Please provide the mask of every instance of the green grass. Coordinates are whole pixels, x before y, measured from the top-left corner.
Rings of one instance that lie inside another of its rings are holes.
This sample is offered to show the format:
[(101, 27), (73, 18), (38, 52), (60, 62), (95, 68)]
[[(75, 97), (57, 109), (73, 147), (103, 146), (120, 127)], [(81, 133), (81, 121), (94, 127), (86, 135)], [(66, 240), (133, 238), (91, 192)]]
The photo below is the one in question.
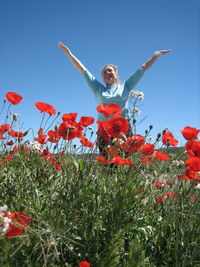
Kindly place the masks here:
[[(10, 211), (21, 211), (31, 216), (31, 224), (22, 235), (12, 238), (0, 237), (0, 266), (77, 266), (80, 261), (87, 260), (93, 266), (183, 266), (200, 266), (199, 245), (200, 241), (199, 206), (199, 192), (195, 188), (196, 184), (188, 180), (182, 181), (177, 180), (175, 175), (184, 173), (185, 167), (176, 167), (171, 161), (177, 158), (185, 160), (185, 156), (182, 152), (171, 155), (171, 160), (164, 162), (155, 161), (149, 165), (132, 168), (128, 166), (112, 168), (100, 164), (89, 159), (73, 158), (69, 155), (64, 158), (62, 171), (58, 171), (35, 152), (22, 152), (14, 157), (5, 167), (1, 164), (0, 171), (0, 181), (1, 185), (0, 206), (7, 205)], [(167, 192), (174, 192), (176, 195), (175, 199), (167, 199), (166, 204), (156, 202), (156, 196), (163, 195)], [(175, 181), (172, 186), (166, 185), (159, 190), (154, 187), (154, 182), (160, 180), (166, 183), (167, 178)]]

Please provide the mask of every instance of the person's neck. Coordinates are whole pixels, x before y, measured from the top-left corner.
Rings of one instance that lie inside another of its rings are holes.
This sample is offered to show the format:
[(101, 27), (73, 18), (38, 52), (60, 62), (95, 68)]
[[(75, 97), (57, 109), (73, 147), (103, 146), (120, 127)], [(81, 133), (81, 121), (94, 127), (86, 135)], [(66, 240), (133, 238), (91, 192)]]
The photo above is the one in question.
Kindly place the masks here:
[(111, 83), (106, 83), (106, 86), (116, 86), (120, 83), (117, 81), (115, 81)]

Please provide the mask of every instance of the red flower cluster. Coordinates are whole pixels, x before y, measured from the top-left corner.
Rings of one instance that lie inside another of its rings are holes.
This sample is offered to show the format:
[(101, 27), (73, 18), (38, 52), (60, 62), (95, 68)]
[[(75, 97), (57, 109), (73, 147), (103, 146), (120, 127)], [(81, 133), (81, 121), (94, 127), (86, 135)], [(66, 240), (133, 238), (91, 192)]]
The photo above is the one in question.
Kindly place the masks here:
[(128, 158), (124, 158), (119, 155), (115, 155), (110, 159), (106, 159), (105, 156), (101, 155), (102, 156), (96, 157), (96, 160), (100, 162), (100, 163), (104, 165), (109, 164), (115, 164), (117, 166), (123, 166), (128, 165), (132, 167), (135, 167), (135, 163), (130, 159)]
[(3, 124), (5, 125), (1, 125), (0, 128), (0, 140), (5, 139), (7, 139), (2, 135), (9, 131), (9, 129), (12, 127), (8, 124)]
[(159, 196), (156, 197), (156, 199), (157, 203), (161, 203), (165, 204), (167, 201), (167, 199), (172, 199), (170, 200), (176, 199), (177, 196), (176, 195), (174, 192), (168, 192), (164, 194), (164, 196), (159, 195)]
[(187, 141), (187, 142), (185, 146), (186, 151), (189, 157), (186, 159), (185, 163), (187, 166), (186, 171), (185, 169), (185, 174), (181, 175), (178, 175), (177, 178), (181, 180), (186, 179), (192, 180), (196, 180), (200, 182), (199, 173), (197, 172), (200, 172), (200, 142), (197, 140), (198, 134), (200, 131), (198, 129), (191, 127), (188, 126), (181, 130), (181, 132), (183, 136)]
[[(63, 122), (60, 124), (58, 132), (61, 137), (66, 140), (71, 140), (75, 138), (76, 137), (80, 139), (84, 139), (83, 131), (83, 127), (86, 127), (90, 125), (94, 122), (94, 118), (92, 117), (84, 117), (86, 116), (81, 117), (79, 122), (76, 121), (77, 113), (71, 113), (67, 114), (64, 114), (62, 117)], [(86, 145), (85, 140), (81, 141)], [(86, 146), (88, 146), (88, 143), (87, 144)], [(91, 145), (91, 144), (89, 145), (90, 147)]]
[(24, 137), (24, 133), (12, 130), (11, 129), (8, 133), (10, 136), (21, 139), (22, 138)]
[(55, 158), (52, 153), (45, 149), (44, 149), (40, 155), (42, 157), (50, 163), (52, 167), (54, 167), (59, 171), (63, 170), (62, 169), (62, 165), (57, 161), (59, 160)]

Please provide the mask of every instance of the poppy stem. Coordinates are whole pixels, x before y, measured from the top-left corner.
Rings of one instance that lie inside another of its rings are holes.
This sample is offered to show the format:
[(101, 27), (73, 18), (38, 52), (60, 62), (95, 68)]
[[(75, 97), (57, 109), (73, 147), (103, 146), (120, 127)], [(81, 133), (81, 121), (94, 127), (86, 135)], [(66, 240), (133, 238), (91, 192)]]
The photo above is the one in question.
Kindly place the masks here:
[[(45, 131), (44, 133), (46, 133), (50, 128), (57, 118), (59, 117), (60, 113), (58, 113), (56, 117), (54, 119), (50, 125)], [(46, 126), (47, 121), (50, 119), (51, 115), (50, 115), (46, 122), (45, 125)], [(44, 127), (44, 128), (45, 128), (45, 127)]]
[[(49, 115), (49, 116), (45, 122), (43, 128), (44, 130), (45, 128), (47, 123), (51, 117), (51, 115)], [(46, 132), (50, 127), (52, 125), (52, 123), (49, 127), (44, 133), (46, 133)]]
[(10, 109), (12, 104), (11, 103), (8, 107), (5, 120), (4, 124), (6, 124), (8, 117), (9, 111)]
[(1, 115), (3, 111), (5, 106), (6, 100), (4, 100), (4, 103), (2, 108), (0, 112), (0, 116)]
[(43, 115), (41, 123), (39, 128), (42, 128), (42, 125), (44, 121), (45, 113), (43, 113)]

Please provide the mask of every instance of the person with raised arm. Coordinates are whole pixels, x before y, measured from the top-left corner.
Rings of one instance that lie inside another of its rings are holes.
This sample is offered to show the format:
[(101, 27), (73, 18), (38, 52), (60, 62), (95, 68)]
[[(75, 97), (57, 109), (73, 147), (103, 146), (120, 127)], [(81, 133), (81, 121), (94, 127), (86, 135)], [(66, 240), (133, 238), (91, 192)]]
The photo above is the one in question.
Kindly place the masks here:
[[(99, 82), (90, 72), (80, 61), (80, 60), (75, 57), (68, 47), (61, 42), (59, 42), (58, 45), (66, 54), (74, 66), (79, 71), (94, 95), (97, 103), (99, 105), (103, 103), (110, 104), (117, 104), (121, 107), (122, 112), (121, 116), (125, 117), (129, 121), (131, 117), (128, 107), (128, 102), (127, 104), (129, 92), (134, 88), (143, 76), (145, 71), (149, 69), (156, 61), (161, 56), (171, 51), (170, 49), (164, 50), (156, 51), (152, 57), (148, 60), (126, 80), (123, 82), (119, 82), (118, 67), (112, 64), (108, 64), (103, 67), (101, 72), (103, 80), (105, 85)], [(99, 113), (98, 116), (98, 120), (104, 120), (106, 119), (103, 114)]]

